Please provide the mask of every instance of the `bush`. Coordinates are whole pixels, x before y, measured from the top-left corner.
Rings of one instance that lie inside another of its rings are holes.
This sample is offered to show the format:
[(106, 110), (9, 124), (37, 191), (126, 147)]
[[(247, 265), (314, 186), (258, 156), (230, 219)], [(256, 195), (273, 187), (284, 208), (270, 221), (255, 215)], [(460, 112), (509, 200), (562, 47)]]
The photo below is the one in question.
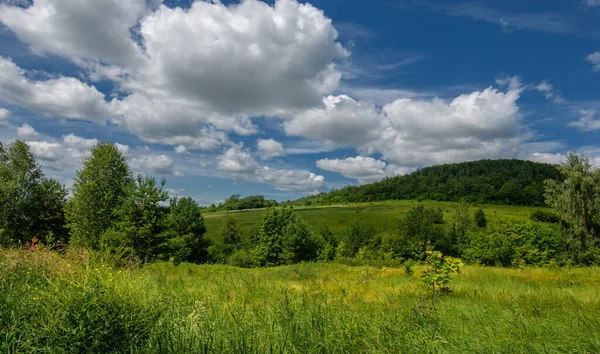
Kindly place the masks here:
[(533, 221), (543, 222), (550, 223), (556, 223), (560, 222), (560, 217), (556, 214), (552, 212), (548, 211), (541, 210), (537, 210), (530, 214), (530, 219)]
[(254, 264), (253, 261), (253, 257), (251, 253), (246, 250), (238, 250), (232, 253), (227, 262), (230, 265), (242, 268), (252, 268)]
[(463, 254), (463, 259), (468, 262), (492, 266), (510, 266), (521, 263), (537, 266), (547, 264), (551, 259), (563, 257), (565, 249), (565, 242), (560, 232), (545, 225), (533, 222), (508, 219), (502, 219), (496, 222), (491, 223), (487, 230), (482, 230), (471, 235), (470, 245)]
[(485, 214), (482, 208), (480, 208), (475, 212), (474, 216), (475, 224), (480, 228), (486, 228), (487, 226), (487, 219)]

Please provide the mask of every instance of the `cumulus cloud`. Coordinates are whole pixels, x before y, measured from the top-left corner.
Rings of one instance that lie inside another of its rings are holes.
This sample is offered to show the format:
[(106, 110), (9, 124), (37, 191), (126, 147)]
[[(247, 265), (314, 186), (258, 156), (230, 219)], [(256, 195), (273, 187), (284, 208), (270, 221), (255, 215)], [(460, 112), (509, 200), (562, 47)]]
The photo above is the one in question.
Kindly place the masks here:
[(25, 122), (22, 126), (17, 129), (17, 135), (20, 139), (29, 140), (37, 140), (40, 136), (40, 135), (33, 127), (26, 123)]
[(298, 114), (292, 119), (283, 124), (285, 132), (289, 135), (305, 137), (314, 140), (320, 140), (330, 144), (339, 145), (361, 144), (371, 141), (376, 138), (381, 129), (382, 123), (381, 116), (374, 105), (357, 101), (345, 95), (339, 96), (329, 96), (323, 99), (324, 108), (309, 109)]
[(21, 41), (30, 45), (32, 51), (42, 54), (50, 53), (76, 60), (90, 59), (109, 63), (126, 64), (132, 64), (140, 62), (143, 58), (140, 49), (132, 37), (130, 29), (137, 25), (140, 17), (148, 11), (147, 0), (131, 0), (125, 1), (103, 0), (86, 1), (74, 0), (34, 0), (29, 7), (12, 6), (5, 3), (0, 5), (0, 21), (14, 32)]
[(347, 56), (347, 52), (336, 40), (338, 35), (330, 20), (319, 10), (308, 4), (301, 4), (294, 0), (277, 0), (273, 6), (254, 0), (247, 0), (240, 3), (227, 6), (219, 2), (197, 1), (188, 9), (162, 7), (142, 20), (140, 30), (149, 60), (148, 68), (138, 79), (178, 96), (201, 101), (216, 111), (226, 113), (244, 112), (253, 115), (273, 115), (297, 107), (301, 108), (318, 104), (322, 95), (332, 92), (337, 86), (341, 75), (334, 69), (333, 60)]
[(232, 173), (234, 177), (241, 180), (258, 182), (273, 185), (277, 190), (294, 191), (310, 191), (321, 188), (324, 183), (324, 177), (305, 170), (287, 169), (274, 169), (267, 166), (263, 166), (256, 162), (248, 150), (243, 150), (241, 144), (228, 149), (221, 155), (217, 159), (217, 168), (222, 171)]
[(7, 119), (10, 115), (10, 111), (4, 108), (0, 108), (0, 126), (4, 126), (8, 125), (7, 120)]
[(287, 155), (281, 143), (273, 139), (258, 139), (257, 142), (257, 148), (262, 160), (269, 160), (275, 157), (279, 157)]
[(139, 172), (149, 174), (173, 174), (173, 167), (174, 163), (172, 158), (168, 155), (162, 154), (157, 155), (145, 155), (135, 156), (130, 158), (130, 163), (133, 170)]
[(576, 128), (581, 131), (586, 132), (600, 130), (600, 118), (596, 118), (596, 110), (580, 110), (581, 117), (579, 120), (568, 123), (567, 126)]
[(316, 190), (323, 187), (325, 180), (323, 176), (317, 175), (309, 171), (292, 169), (291, 170), (283, 169), (275, 169), (265, 166), (264, 166), (257, 171), (258, 180), (261, 182), (273, 185), (277, 190), (288, 191), (307, 192)]
[(254, 174), (259, 165), (250, 154), (248, 151), (242, 150), (241, 146), (235, 146), (226, 150), (224, 154), (217, 157), (217, 168), (222, 171), (229, 172), (236, 174)]
[(44, 165), (44, 161), (48, 162), (52, 162), (56, 161), (60, 159), (64, 156), (62, 147), (60, 143), (45, 141), (29, 141), (28, 144), (30, 148), (33, 155), (42, 160), (42, 165)]
[(185, 146), (181, 145), (177, 145), (174, 149), (174, 151), (178, 154), (185, 154), (189, 153), (189, 152)]
[(587, 55), (585, 59), (591, 64), (592, 64), (594, 72), (595, 71), (600, 71), (600, 51)]
[(19, 105), (37, 112), (68, 118), (85, 119), (97, 122), (105, 122), (111, 115), (103, 94), (94, 87), (88, 85), (74, 78), (68, 77), (62, 77), (41, 81), (30, 80), (23, 69), (19, 68), (11, 59), (7, 59), (0, 56), (0, 97), (13, 104)]
[(388, 165), (386, 162), (369, 157), (358, 156), (344, 159), (322, 159), (317, 161), (316, 165), (320, 169), (339, 173), (345, 177), (358, 180), (362, 184), (371, 182), (382, 179), (386, 177), (406, 174), (414, 171), (415, 169), (411, 167), (404, 167), (392, 165)]
[(520, 118), (516, 102), (520, 96), (521, 89), (513, 83), (506, 93), (490, 87), (484, 90), (461, 95), (449, 102), (437, 98), (430, 101), (402, 99), (383, 106), (383, 112), (386, 117), (386, 125), (378, 139), (362, 146), (364, 152), (380, 152), (386, 160), (401, 166), (419, 166), (486, 158), (495, 158), (515, 155), (519, 146), (525, 139), (520, 130)]

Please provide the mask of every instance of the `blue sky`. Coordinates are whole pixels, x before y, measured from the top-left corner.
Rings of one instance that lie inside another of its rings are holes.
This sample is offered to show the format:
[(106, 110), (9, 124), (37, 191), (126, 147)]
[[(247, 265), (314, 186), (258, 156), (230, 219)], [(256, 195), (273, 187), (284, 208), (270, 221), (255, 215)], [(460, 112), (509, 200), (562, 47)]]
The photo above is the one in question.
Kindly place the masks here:
[(163, 0), (94, 1), (64, 0), (0, 0), (0, 141), (26, 140), (47, 173), (70, 186), (74, 174), (97, 140), (113, 141), (127, 156), (133, 171), (167, 178), (167, 186), (173, 194), (192, 196), (202, 204), (217, 203), (234, 193), (244, 195), (261, 194), (279, 201), (353, 184), (360, 184), (411, 171), (428, 165), (491, 158), (519, 158), (552, 163), (562, 162), (567, 151), (585, 152), (595, 165), (600, 165), (600, 1), (456, 1), (412, 0), (358, 2), (337, 0), (216, 2)]

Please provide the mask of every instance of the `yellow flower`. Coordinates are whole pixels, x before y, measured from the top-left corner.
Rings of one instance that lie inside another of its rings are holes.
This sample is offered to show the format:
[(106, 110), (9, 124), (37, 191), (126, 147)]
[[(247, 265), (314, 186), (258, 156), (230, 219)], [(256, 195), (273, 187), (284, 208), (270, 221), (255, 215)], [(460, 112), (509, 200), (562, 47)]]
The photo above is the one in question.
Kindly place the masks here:
[(36, 297), (34, 297), (33, 300), (35, 301), (39, 301), (40, 299)]

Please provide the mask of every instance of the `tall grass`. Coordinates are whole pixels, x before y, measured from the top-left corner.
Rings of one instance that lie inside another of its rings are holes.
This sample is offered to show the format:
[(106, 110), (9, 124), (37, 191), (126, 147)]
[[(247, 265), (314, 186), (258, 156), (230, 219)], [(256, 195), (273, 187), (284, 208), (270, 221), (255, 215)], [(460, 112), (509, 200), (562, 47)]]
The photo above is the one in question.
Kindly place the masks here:
[(263, 269), (240, 269), (226, 266), (182, 264), (178, 267), (165, 263), (116, 269), (109, 259), (87, 254), (60, 255), (46, 250), (0, 250), (0, 352), (83, 352), (278, 353), (493, 352), (600, 352), (600, 273), (598, 268), (538, 269), (511, 269), (467, 267), (455, 277), (453, 292), (437, 301), (435, 311), (430, 306), (418, 277), (425, 268), (416, 266), (414, 276), (406, 276), (404, 270), (367, 267), (352, 267), (336, 264), (309, 264)]

